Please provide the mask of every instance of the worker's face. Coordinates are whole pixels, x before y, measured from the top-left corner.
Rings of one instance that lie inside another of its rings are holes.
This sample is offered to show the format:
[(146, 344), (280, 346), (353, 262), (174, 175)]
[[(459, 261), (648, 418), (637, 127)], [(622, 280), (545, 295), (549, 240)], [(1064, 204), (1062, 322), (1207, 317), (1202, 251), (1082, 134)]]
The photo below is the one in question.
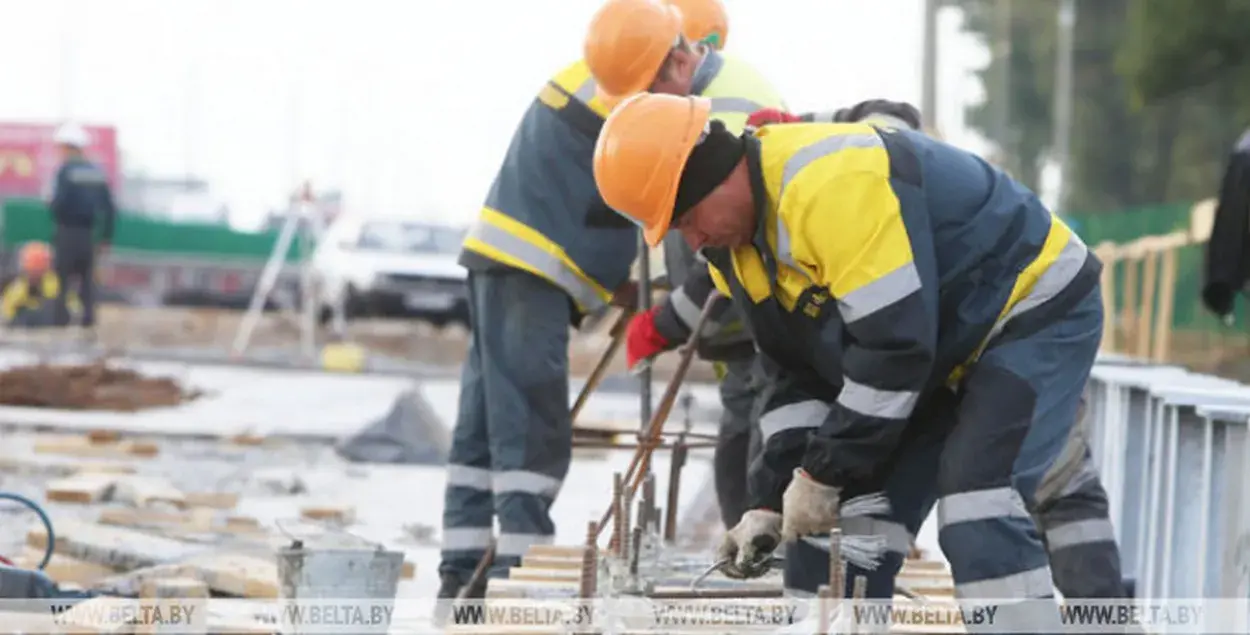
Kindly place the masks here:
[(694, 73), (697, 69), (701, 56), (698, 52), (685, 51), (678, 48), (672, 51), (650, 88), (650, 92), (660, 94), (667, 94), (685, 96), (690, 94), (693, 84)]
[(704, 247), (736, 247), (750, 243), (755, 231), (755, 214), (745, 161), (741, 161), (723, 183), (676, 221), (673, 228), (679, 231), (690, 247), (696, 251)]

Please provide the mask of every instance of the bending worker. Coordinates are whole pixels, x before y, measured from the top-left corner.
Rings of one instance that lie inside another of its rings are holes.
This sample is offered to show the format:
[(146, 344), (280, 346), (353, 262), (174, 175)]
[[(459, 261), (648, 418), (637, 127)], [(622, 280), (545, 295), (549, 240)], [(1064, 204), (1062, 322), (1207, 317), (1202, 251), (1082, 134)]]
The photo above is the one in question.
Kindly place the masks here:
[(85, 157), (84, 150), (89, 144), (88, 132), (77, 124), (66, 123), (55, 132), (55, 140), (61, 148), (65, 160), (57, 172), (50, 208), (55, 227), (54, 245), (56, 274), (60, 281), (60, 292), (55, 303), (56, 323), (63, 326), (70, 324), (70, 314), (67, 295), (72, 285), (76, 286), (82, 309), (82, 326), (87, 329), (94, 328), (96, 307), (95, 266), (97, 256), (107, 251), (112, 241), (116, 210), (105, 172)]
[[(915, 132), (851, 124), (766, 125), (755, 134), (734, 135), (709, 118), (707, 99), (648, 94), (624, 102), (606, 122), (595, 151), (595, 178), (606, 204), (639, 222), (652, 245), (674, 226), (695, 249), (705, 249), (715, 283), (740, 306), (761, 353), (777, 371), (760, 426), (783, 429), (765, 444), (751, 511), (726, 536), (720, 553), (733, 559), (731, 575), (759, 575), (761, 557), (781, 543), (826, 532), (839, 524), (839, 500), (883, 490), (893, 507), (886, 522), (915, 530), (938, 499), (939, 539), (952, 568), (958, 597), (1003, 600), (1054, 597), (1047, 556), (1030, 519), (1040, 481), (1064, 450), (1097, 349), (1103, 320), (1098, 284), (1101, 263), (1030, 191), (975, 156)], [(1037, 603), (999, 607), (1000, 624), (1017, 619), (1021, 633), (1048, 629), (1043, 612), (1025, 616)], [(899, 560), (894, 559), (867, 575), (870, 597), (891, 598)], [(945, 401), (955, 415), (941, 434), (916, 414)], [(880, 527), (842, 527), (845, 532), (883, 533)]]
[[(460, 262), (469, 269), (471, 341), (462, 373), (459, 409), (450, 452), (444, 514), (440, 598), (453, 597), (467, 582), (491, 543), (493, 517), (498, 516), (500, 529), (491, 576), (504, 576), (534, 544), (552, 543), (555, 530), (549, 511), (569, 468), (571, 457), (567, 347), (569, 325), (579, 325), (584, 315), (604, 309), (608, 303), (633, 304), (635, 294), (627, 278), (637, 253), (637, 228), (603, 204), (597, 193), (592, 170), (594, 145), (611, 105), (599, 92), (586, 61), (578, 61), (561, 71), (543, 87), (524, 115), (478, 219), (466, 239)], [(679, 11), (655, 0), (617, 0), (604, 7), (599, 16), (635, 12), (648, 14), (669, 35), (663, 49), (644, 51), (664, 75), (663, 81), (686, 85), (698, 82), (704, 95), (724, 99), (717, 116), (742, 120), (758, 108), (782, 106), (768, 84), (748, 66), (727, 60), (700, 66), (698, 60), (714, 56), (684, 35)], [(485, 585), (466, 590), (468, 597), (482, 598)]]
[[(1055, 587), (1067, 598), (1121, 598), (1126, 594), (1119, 551), (1109, 513), (1110, 505), (1085, 437), (1083, 422), (1084, 402), (1082, 398), (1081, 409), (1063, 452), (1043, 478), (1036, 493), (1037, 504), (1032, 512), (1048, 553)], [(899, 129), (921, 130), (921, 114), (909, 104), (884, 100), (867, 100), (829, 115), (807, 114), (797, 115), (774, 109), (765, 109), (751, 115), (748, 125), (755, 127), (772, 123), (825, 121), (842, 122), (862, 122)], [(790, 594), (800, 596), (814, 594), (821, 585), (828, 583), (828, 567), (807, 565), (827, 560), (827, 541), (801, 540), (789, 545), (783, 579)], [(945, 420), (955, 416), (953, 411), (930, 407), (916, 415)], [(902, 532), (895, 528), (891, 551), (900, 551), (904, 543)], [(763, 432), (765, 442), (777, 429), (771, 428)], [(908, 545), (914, 538), (915, 530), (905, 533)], [(941, 406), (954, 405), (942, 401)]]
[[(730, 105), (737, 99), (743, 106), (727, 109), (715, 108), (711, 116), (738, 134), (747, 123), (747, 110), (755, 105), (782, 106), (775, 90), (760, 75), (720, 72), (722, 67), (737, 68), (741, 63), (721, 53), (728, 36), (728, 17), (720, 0), (672, 0), (670, 4), (679, 10), (687, 42), (668, 53), (677, 31), (671, 12), (655, 2), (608, 2), (593, 21), (586, 38), (586, 59), (591, 72), (610, 103), (644, 89), (677, 94), (702, 94)], [(747, 467), (759, 450), (757, 428), (751, 415), (759, 394), (754, 344), (727, 298), (715, 307), (699, 339), (698, 356), (716, 364), (723, 410), (713, 460), (714, 487), (724, 527), (734, 527), (747, 509)], [(705, 262), (676, 234), (663, 241), (664, 264), (674, 290), (662, 302), (632, 318), (626, 333), (626, 362), (630, 368), (687, 342), (713, 287)], [(737, 91), (731, 82), (752, 79)]]

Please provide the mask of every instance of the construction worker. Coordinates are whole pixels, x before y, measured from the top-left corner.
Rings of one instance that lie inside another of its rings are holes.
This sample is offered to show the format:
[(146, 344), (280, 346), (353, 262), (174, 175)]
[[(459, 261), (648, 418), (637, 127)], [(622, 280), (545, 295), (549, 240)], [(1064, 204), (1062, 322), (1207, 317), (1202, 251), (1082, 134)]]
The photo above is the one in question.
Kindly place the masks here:
[[(844, 532), (893, 535), (892, 526), (913, 534), (938, 500), (939, 538), (961, 599), (1044, 599), (999, 605), (996, 624), (1033, 632), (1058, 627), (1047, 555), (1030, 518), (1041, 482), (1066, 447), (1101, 336), (1100, 261), (1029, 191), (978, 157), (916, 132), (856, 123), (767, 125), (754, 134), (734, 135), (708, 116), (711, 104), (704, 98), (643, 94), (622, 103), (606, 122), (595, 150), (595, 178), (605, 203), (642, 225), (647, 242), (657, 244), (672, 226), (696, 249), (703, 249), (718, 289), (734, 298), (773, 374), (760, 425), (778, 431), (765, 443), (751, 508), (726, 536), (719, 553), (732, 560), (728, 574), (758, 576), (762, 557), (784, 542), (825, 534), (839, 523), (839, 501), (882, 490), (891, 503), (889, 518), (842, 527)], [(868, 597), (890, 598), (901, 558), (889, 558), (875, 571), (849, 571), (869, 578)]]
[[(588, 43), (586, 59), (566, 67), (544, 86), (523, 117), (478, 219), (465, 241), (460, 262), (469, 269), (471, 341), (462, 373), (459, 407), (447, 472), (439, 598), (450, 598), (463, 589), (469, 598), (483, 597), (484, 583), (464, 589), (491, 543), (493, 516), (500, 526), (490, 577), (506, 576), (532, 545), (552, 542), (555, 528), (548, 512), (567, 473), (571, 458), (567, 349), (569, 325), (579, 326), (584, 315), (604, 310), (610, 303), (630, 306), (637, 298), (628, 273), (637, 253), (637, 229), (598, 198), (591, 165), (595, 141), (611, 107), (610, 96), (599, 92), (588, 63), (607, 49)], [(603, 7), (596, 20), (624, 13), (642, 16), (668, 39), (653, 68), (658, 69), (671, 49), (674, 60), (666, 70), (673, 82), (698, 82), (703, 94), (731, 97), (720, 110), (743, 123), (753, 110), (782, 105), (764, 79), (744, 65), (714, 56), (683, 37), (680, 13), (670, 5), (652, 0), (617, 0)], [(446, 618), (445, 605), (440, 603), (436, 621)]]
[(75, 285), (82, 305), (82, 327), (89, 329), (94, 328), (96, 302), (94, 272), (97, 256), (106, 253), (112, 241), (116, 210), (105, 172), (85, 157), (84, 150), (89, 144), (88, 133), (76, 123), (66, 123), (56, 130), (54, 139), (60, 147), (64, 161), (57, 172), (50, 207), (55, 227), (54, 244), (56, 273), (61, 282), (61, 291), (56, 300), (56, 323), (68, 326), (70, 319), (66, 295), (71, 285)]
[[(645, 89), (676, 94), (702, 94), (725, 106), (713, 108), (712, 116), (737, 133), (742, 131), (752, 107), (784, 107), (772, 86), (744, 63), (721, 52), (729, 34), (727, 13), (720, 0), (669, 0), (668, 6), (651, 1), (607, 2), (593, 19), (585, 43), (586, 60), (608, 101), (614, 103), (632, 92)], [(759, 450), (758, 437), (751, 415), (759, 394), (754, 346), (727, 299), (717, 306), (699, 339), (698, 356), (715, 364), (723, 409), (713, 461), (714, 486), (723, 523), (728, 528), (736, 525), (747, 508), (747, 467)], [(713, 286), (705, 263), (676, 234), (663, 242), (664, 264), (674, 291), (649, 311), (636, 314), (628, 326), (626, 338), (627, 365), (631, 368), (687, 341)]]
[[(18, 253), (19, 274), (5, 288), (0, 305), (5, 325), (22, 328), (37, 328), (55, 326), (55, 300), (60, 294), (60, 282), (57, 275), (52, 269), (52, 253), (48, 243), (34, 241), (23, 244)], [(68, 300), (71, 310), (77, 311), (77, 298), (71, 294)]]
[[(1098, 474), (1084, 433), (1083, 416), (1079, 414), (1064, 451), (1037, 488), (1037, 503), (1033, 515), (1047, 549), (1055, 587), (1067, 598), (1120, 598), (1126, 593), (1119, 550), (1109, 515), (1110, 504)], [(774, 123), (831, 122), (862, 122), (899, 129), (922, 130), (920, 111), (910, 104), (874, 98), (831, 113), (809, 113), (797, 115), (774, 109), (765, 109), (752, 114), (747, 125), (756, 128)], [(827, 559), (827, 542), (797, 541), (787, 545), (786, 565), (783, 577), (787, 590), (794, 596), (810, 596), (828, 581), (828, 567), (810, 567), (807, 563)], [(951, 419), (953, 412), (935, 412), (936, 417)], [(893, 546), (901, 546), (902, 540), (897, 538)], [(1081, 413), (1086, 408), (1082, 398)], [(911, 531), (909, 541), (915, 538)]]

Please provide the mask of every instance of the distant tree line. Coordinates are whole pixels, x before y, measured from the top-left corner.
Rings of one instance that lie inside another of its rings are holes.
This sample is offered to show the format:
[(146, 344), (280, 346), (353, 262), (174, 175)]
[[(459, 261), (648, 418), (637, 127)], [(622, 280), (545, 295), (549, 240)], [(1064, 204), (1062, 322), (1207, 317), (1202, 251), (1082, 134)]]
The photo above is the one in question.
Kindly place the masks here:
[[(1076, 0), (1073, 65), (1073, 100), (1066, 210), (1083, 212), (1112, 211), (1131, 206), (1194, 201), (1214, 195), (1224, 163), (1235, 139), (1250, 123), (1250, 0)], [(979, 73), (986, 89), (986, 101), (967, 112), (970, 125), (1003, 149), (999, 162), (1036, 190), (1040, 184), (1041, 169), (1052, 148), (1059, 0), (944, 0), (944, 4), (964, 10), (966, 31), (976, 35), (995, 53), (989, 66)]]

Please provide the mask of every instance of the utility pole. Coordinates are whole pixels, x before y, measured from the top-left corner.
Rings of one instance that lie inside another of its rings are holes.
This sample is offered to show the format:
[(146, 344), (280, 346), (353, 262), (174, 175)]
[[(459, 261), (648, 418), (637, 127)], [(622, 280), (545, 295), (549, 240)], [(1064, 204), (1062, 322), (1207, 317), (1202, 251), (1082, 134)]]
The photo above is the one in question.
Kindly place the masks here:
[(1075, 0), (1060, 0), (1058, 12), (1058, 43), (1056, 59), (1055, 95), (1052, 147), (1058, 174), (1055, 196), (1055, 212), (1065, 210), (1072, 123), (1073, 97), (1074, 32), (1076, 13)]
[(932, 132), (937, 130), (938, 53), (938, 39), (937, 16), (940, 0), (924, 0), (924, 39), (922, 81), (922, 100), (921, 109), (923, 126)]

